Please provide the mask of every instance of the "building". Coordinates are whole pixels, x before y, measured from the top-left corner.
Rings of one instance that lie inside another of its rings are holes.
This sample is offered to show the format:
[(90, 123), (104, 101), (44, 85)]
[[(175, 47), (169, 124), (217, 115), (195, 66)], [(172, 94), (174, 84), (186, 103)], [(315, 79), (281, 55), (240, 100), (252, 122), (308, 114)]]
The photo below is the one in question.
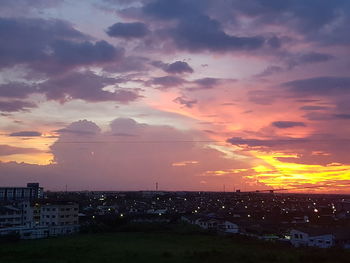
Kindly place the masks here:
[(17, 236), (22, 239), (34, 239), (75, 233), (79, 231), (79, 221), (78, 217), (79, 213), (78, 204), (70, 202), (48, 203), (32, 202), (32, 204), (28, 201), (13, 201), (11, 205), (0, 206), (0, 237), (3, 236), (12, 235)]
[(44, 226), (48, 227), (50, 236), (54, 236), (68, 234), (76, 232), (79, 230), (79, 211), (78, 204), (70, 202), (65, 202), (61, 203), (48, 203), (40, 205), (40, 226)]
[(302, 231), (294, 229), (290, 231), (290, 241), (292, 245), (296, 247), (307, 246), (311, 247), (328, 248), (333, 247), (335, 244), (335, 235), (330, 232), (332, 231), (327, 231), (319, 229), (311, 229), (303, 231)]
[(42, 199), (43, 197), (43, 188), (39, 186), (39, 183), (29, 183), (28, 182), (27, 187), (0, 187), (0, 201), (6, 201), (25, 200), (29, 200)]
[(18, 226), (22, 225), (22, 211), (18, 208), (11, 206), (0, 206), (0, 228), (3, 227)]

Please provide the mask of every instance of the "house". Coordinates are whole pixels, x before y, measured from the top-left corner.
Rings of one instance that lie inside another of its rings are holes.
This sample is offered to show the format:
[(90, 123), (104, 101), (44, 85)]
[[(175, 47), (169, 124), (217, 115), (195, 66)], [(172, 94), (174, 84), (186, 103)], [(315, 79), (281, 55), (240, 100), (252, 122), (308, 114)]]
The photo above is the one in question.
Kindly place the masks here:
[(290, 241), (292, 245), (296, 247), (305, 246), (314, 247), (325, 248), (329, 248), (334, 246), (335, 244), (335, 236), (330, 230), (314, 229), (302, 230), (304, 231), (293, 229), (290, 233)]
[(217, 229), (219, 224), (220, 224), (220, 221), (216, 219), (210, 218), (200, 218), (195, 221), (195, 224), (204, 229), (212, 230), (216, 230)]
[(239, 226), (236, 224), (229, 221), (224, 220), (219, 223), (218, 228), (219, 230), (224, 232), (227, 233), (235, 234), (239, 233)]

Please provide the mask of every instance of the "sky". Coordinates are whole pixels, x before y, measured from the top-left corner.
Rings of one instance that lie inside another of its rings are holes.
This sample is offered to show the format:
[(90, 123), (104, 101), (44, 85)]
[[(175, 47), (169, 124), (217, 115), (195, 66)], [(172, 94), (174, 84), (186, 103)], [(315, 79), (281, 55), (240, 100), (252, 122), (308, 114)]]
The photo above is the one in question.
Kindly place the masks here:
[(208, 191), (248, 191), (286, 188), (293, 192), (332, 193), (350, 193), (350, 36), (348, 26), (350, 22), (350, 2), (345, 0), (99, 0), (1, 0), (0, 19), (0, 184), (21, 186), (29, 182), (40, 182), (47, 190), (64, 190), (67, 184), (68, 190), (153, 190), (157, 181), (161, 190)]

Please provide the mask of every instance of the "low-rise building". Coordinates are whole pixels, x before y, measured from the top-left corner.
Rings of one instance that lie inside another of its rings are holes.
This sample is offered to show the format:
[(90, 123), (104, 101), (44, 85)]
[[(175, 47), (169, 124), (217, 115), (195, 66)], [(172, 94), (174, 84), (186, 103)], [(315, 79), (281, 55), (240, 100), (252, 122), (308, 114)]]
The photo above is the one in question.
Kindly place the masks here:
[(305, 246), (314, 247), (325, 248), (329, 248), (334, 246), (335, 244), (335, 235), (330, 231), (318, 229), (302, 230), (304, 231), (293, 229), (290, 234), (290, 241), (292, 245), (296, 247)]

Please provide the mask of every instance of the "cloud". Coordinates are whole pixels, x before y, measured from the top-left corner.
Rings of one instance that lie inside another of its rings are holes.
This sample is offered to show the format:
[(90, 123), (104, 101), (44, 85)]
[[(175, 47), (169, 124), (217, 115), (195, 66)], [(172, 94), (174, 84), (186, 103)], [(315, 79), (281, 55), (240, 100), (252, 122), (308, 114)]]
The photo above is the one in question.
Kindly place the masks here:
[(11, 98), (15, 98), (22, 99), (26, 98), (31, 94), (37, 92), (37, 90), (35, 86), (24, 83), (18, 82), (11, 82), (4, 84), (0, 85), (0, 97)]
[(0, 101), (0, 111), (7, 112), (26, 111), (27, 111), (32, 108), (36, 108), (38, 106), (34, 103), (20, 100), (12, 100), (10, 101)]
[[(110, 129), (104, 132), (94, 123), (86, 120), (72, 123), (63, 129), (75, 132), (61, 132), (58, 139), (51, 147), (51, 151), (54, 156), (54, 163), (49, 165), (31, 166), (27, 164), (0, 163), (0, 180), (10, 183), (28, 179), (40, 181), (41, 184), (50, 189), (54, 189), (64, 184), (68, 184), (70, 189), (110, 189), (123, 189), (136, 190), (152, 188), (153, 182), (158, 181), (163, 189), (173, 190), (184, 189), (188, 190), (199, 189), (200, 185), (201, 175), (208, 171), (227, 170), (237, 168), (246, 168), (246, 164), (240, 161), (226, 158), (224, 154), (216, 150), (194, 142), (203, 136), (192, 130), (183, 131), (164, 125), (151, 125), (139, 123), (131, 119), (117, 119), (111, 122)], [(219, 179), (208, 178), (208, 189), (216, 189), (226, 182), (240, 184), (244, 181), (240, 174), (229, 174)], [(172, 164), (183, 162), (190, 159), (196, 165), (176, 166)], [(117, 136), (113, 134), (132, 134), (133, 136)]]
[(74, 72), (64, 75), (58, 77), (54, 77), (40, 84), (39, 87), (40, 92), (44, 93), (49, 100), (56, 100), (61, 102), (65, 102), (72, 99), (79, 99), (91, 102), (108, 101), (114, 101), (122, 103), (127, 103), (135, 100), (140, 97), (135, 89), (128, 89), (116, 88), (115, 91), (109, 91), (102, 89), (108, 85), (113, 85), (117, 83), (117, 79), (97, 75), (89, 70), (84, 72)]
[(161, 62), (162, 61), (155, 61), (151, 63), (154, 66), (162, 69), (166, 72), (170, 74), (178, 74), (189, 73), (193, 73), (194, 71), (189, 65), (187, 62), (180, 61), (176, 61), (172, 63), (169, 64)]
[(227, 139), (227, 143), (228, 142), (234, 145), (246, 145), (250, 147), (275, 147), (286, 146), (294, 144), (300, 144), (304, 143), (308, 141), (307, 139), (284, 138), (266, 139), (247, 139), (239, 137), (234, 137)]
[(60, 134), (61, 138), (65, 139), (63, 138), (74, 136), (83, 136), (96, 135), (100, 133), (101, 129), (94, 123), (90, 121), (86, 120), (79, 120), (79, 121), (71, 123), (66, 127), (61, 129), (55, 130), (55, 132)]
[(40, 132), (34, 131), (21, 131), (19, 132), (14, 132), (9, 134), (9, 136), (14, 137), (40, 137), (42, 134)]
[(300, 110), (310, 111), (323, 110), (327, 110), (330, 108), (325, 106), (311, 105), (307, 105), (305, 106), (300, 107)]
[(205, 6), (205, 1), (200, 2), (191, 0), (188, 1), (184, 0), (179, 0), (175, 1), (171, 0), (156, 0), (145, 4), (142, 9), (145, 14), (161, 19), (165, 19), (165, 20), (177, 18), (186, 18), (191, 15), (201, 13), (201, 11)]
[(333, 96), (350, 92), (350, 77), (334, 77), (326, 76), (324, 77), (319, 77), (304, 79), (296, 80), (288, 82), (282, 84), (282, 86), (289, 88), (290, 91), (300, 96), (313, 96), (311, 95), (320, 96)]
[(291, 69), (297, 66), (301, 65), (318, 63), (322, 62), (326, 62), (331, 60), (335, 57), (329, 54), (328, 54), (316, 52), (307, 52), (309, 53), (295, 54), (290, 54), (287, 58), (285, 63), (286, 63), (289, 69)]
[(56, 6), (63, 2), (63, 0), (19, 0), (15, 1), (9, 0), (2, 0), (1, 3), (1, 7), (0, 14), (4, 16), (22, 16), (29, 13), (33, 12), (35, 10), (41, 10), (41, 11), (46, 8), (51, 8)]
[(185, 106), (189, 108), (192, 108), (198, 101), (194, 99), (188, 99), (188, 98), (184, 96), (182, 96), (175, 98), (174, 101), (175, 102)]
[(50, 74), (56, 74), (60, 72), (65, 71), (77, 66), (101, 64), (108, 63), (120, 59), (123, 55), (123, 49), (114, 47), (105, 41), (100, 41), (92, 42), (90, 37), (73, 28), (70, 24), (61, 20), (48, 20), (32, 18), (0, 18), (0, 37), (2, 40), (0, 47), (0, 67), (8, 67), (21, 64), (30, 65), (30, 69)]
[(168, 75), (169, 76), (157, 77), (152, 79), (151, 84), (159, 86), (163, 89), (167, 89), (173, 87), (177, 87), (185, 83), (186, 81), (180, 77)]
[(302, 0), (288, 1), (280, 1), (248, 0), (243, 2), (238, 0), (234, 0), (231, 5), (237, 15), (247, 15), (255, 19), (257, 25), (282, 25), (286, 28), (291, 28), (302, 34), (308, 39), (324, 43), (347, 43), (350, 39), (349, 37), (343, 34), (349, 19), (349, 5), (348, 1), (341, 0), (331, 1), (324, 0), (318, 1), (306, 1)]
[(341, 114), (334, 114), (333, 116), (338, 119), (350, 120), (350, 114), (347, 114), (343, 113)]
[(219, 22), (204, 15), (199, 15), (201, 16), (189, 17), (185, 20), (180, 21), (177, 27), (170, 33), (177, 47), (180, 49), (188, 50), (194, 52), (203, 51), (207, 50), (217, 52), (241, 50), (241, 51), (258, 49), (263, 47), (265, 42), (264, 38), (259, 36), (245, 37), (229, 35), (222, 30)]
[(85, 65), (96, 64), (102, 62), (109, 62), (117, 60), (121, 58), (123, 54), (123, 49), (118, 49), (113, 46), (105, 41), (98, 41), (95, 43), (93, 43), (86, 41), (78, 43), (63, 40), (59, 40), (52, 43), (53, 53), (53, 58), (60, 64), (69, 66), (76, 65)]
[(306, 126), (305, 123), (301, 122), (287, 121), (274, 121), (276, 122), (272, 122), (272, 125), (278, 128), (283, 129), (297, 127), (304, 127)]
[(146, 24), (139, 22), (134, 22), (132, 23), (116, 23), (109, 27), (106, 32), (109, 36), (113, 37), (128, 38), (142, 38), (149, 34), (149, 31), (146, 25)]
[[(38, 62), (44, 59), (48, 59), (50, 56), (47, 51), (50, 44), (51, 44), (56, 40), (62, 38), (74, 40), (83, 40), (87, 38), (87, 36), (71, 27), (68, 23), (60, 20), (49, 20), (30, 18), (0, 18), (0, 38), (2, 39), (2, 43), (0, 47), (0, 66), (11, 66), (18, 63), (31, 63)], [(24, 46), (23, 43), (27, 43)]]
[(0, 156), (5, 156), (19, 154), (28, 154), (41, 152), (40, 150), (32, 148), (28, 148), (16, 147), (8, 145), (0, 145)]

